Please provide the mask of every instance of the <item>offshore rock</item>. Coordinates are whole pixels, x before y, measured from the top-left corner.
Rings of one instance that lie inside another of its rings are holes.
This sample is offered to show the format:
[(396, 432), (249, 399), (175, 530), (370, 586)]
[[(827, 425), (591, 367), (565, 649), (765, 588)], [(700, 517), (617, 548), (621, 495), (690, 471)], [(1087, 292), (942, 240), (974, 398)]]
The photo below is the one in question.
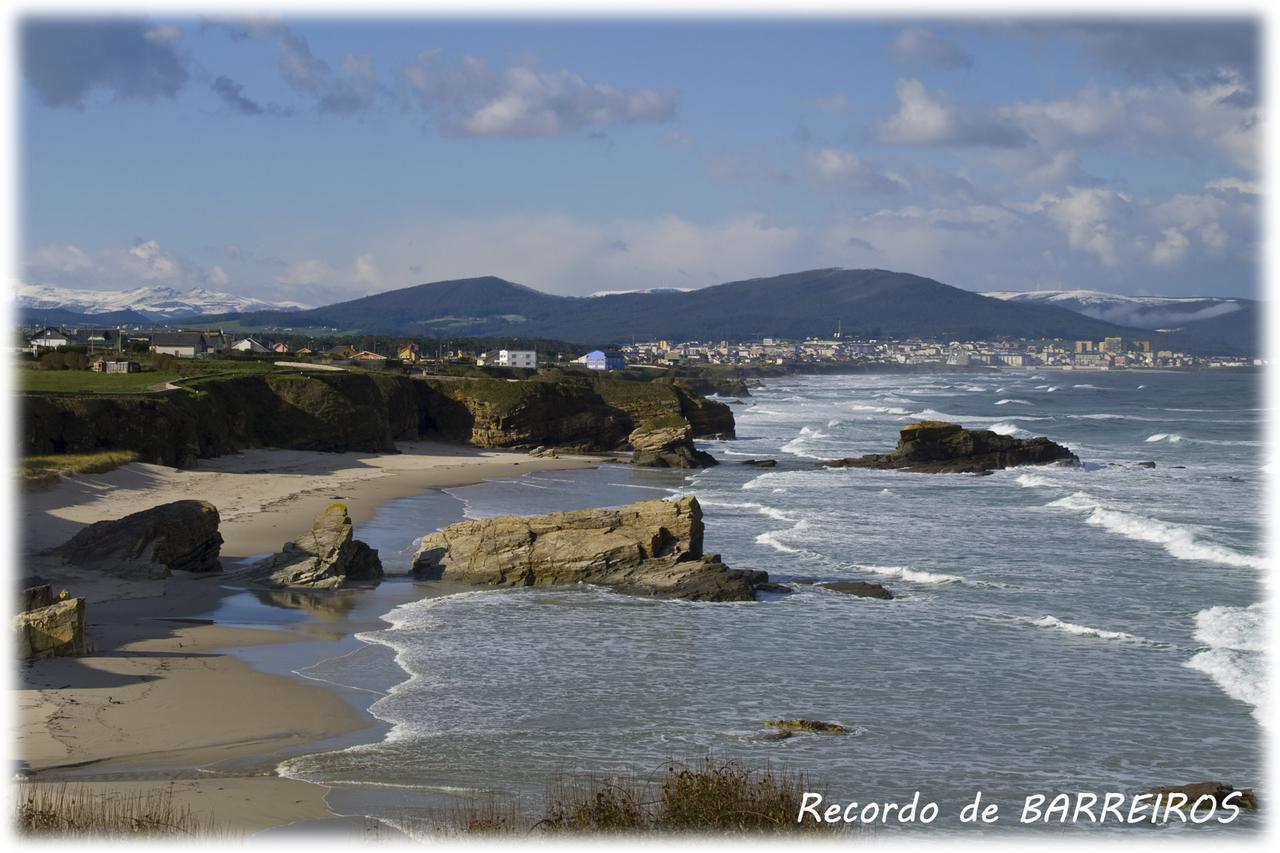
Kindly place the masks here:
[(816, 585), (834, 591), (857, 596), (888, 600), (895, 598), (891, 591), (879, 584), (861, 581), (837, 581), (833, 582), (823, 582)]
[(613, 509), (592, 509), (530, 517), (507, 516), (460, 522), (423, 537), (412, 568), (417, 578), (457, 580), (478, 585), (506, 587), (595, 584), (632, 594), (703, 601), (754, 601), (757, 591), (771, 588), (766, 572), (729, 569), (717, 555), (703, 555), (703, 516), (696, 498), (687, 497), (672, 501), (651, 500)]
[(681, 415), (663, 415), (644, 422), (629, 435), (628, 440), (634, 450), (632, 464), (650, 467), (685, 468), (708, 467), (719, 463), (710, 454), (696, 449), (693, 443), (693, 428)]
[(1230, 785), (1219, 781), (1207, 781), (1178, 786), (1158, 787), (1142, 792), (1153, 795), (1164, 795), (1167, 802), (1169, 794), (1181, 794), (1187, 797), (1186, 803), (1188, 807), (1192, 806), (1200, 799), (1208, 795), (1219, 806), (1224, 806), (1228, 796), (1239, 790), (1240, 796), (1233, 799), (1233, 803), (1243, 809), (1250, 810), (1257, 810), (1257, 799), (1252, 789), (1237, 789)]
[(890, 454), (874, 454), (824, 462), (828, 467), (849, 467), (883, 469), (898, 469), (922, 473), (984, 473), (1013, 466), (1061, 463), (1078, 463), (1079, 459), (1066, 448), (1044, 437), (1022, 439), (998, 434), (989, 430), (968, 430), (957, 424), (938, 421), (924, 421), (905, 425), (901, 430), (897, 448)]
[(85, 629), (85, 601), (81, 598), (70, 598), (20, 613), (12, 620), (16, 650), (19, 659), (30, 660), (56, 656), (80, 655), (89, 652)]
[(345, 504), (334, 502), (318, 514), (309, 532), (296, 541), (286, 543), (280, 552), (253, 565), (247, 572), (261, 585), (278, 588), (338, 589), (352, 582), (373, 582), (383, 578), (383, 570), (377, 551), (363, 542), (354, 539), (352, 522)]
[(219, 515), (214, 505), (202, 500), (182, 500), (161, 505), (114, 520), (97, 522), (82, 530), (62, 545), (47, 552), (77, 566), (96, 569), (119, 577), (156, 579), (168, 577), (172, 571), (215, 572), (220, 570), (219, 553), (223, 539), (218, 531)]
[(847, 734), (850, 729), (840, 724), (808, 719), (783, 719), (765, 722), (765, 726), (787, 732), (803, 732), (827, 734)]

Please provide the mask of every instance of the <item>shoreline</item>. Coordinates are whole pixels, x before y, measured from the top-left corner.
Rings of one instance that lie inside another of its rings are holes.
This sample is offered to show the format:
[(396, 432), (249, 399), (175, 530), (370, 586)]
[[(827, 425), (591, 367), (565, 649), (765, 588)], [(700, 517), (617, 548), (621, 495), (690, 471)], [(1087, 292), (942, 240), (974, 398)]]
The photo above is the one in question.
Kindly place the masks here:
[(429, 442), (400, 444), (401, 454), (328, 453), (260, 449), (202, 462), (199, 468), (182, 470), (136, 462), (104, 474), (66, 479), (22, 502), (24, 574), (39, 574), (87, 599), (90, 637), (97, 650), (88, 657), (48, 659), (21, 666), (17, 687), (17, 754), (23, 786), (70, 783), (113, 794), (166, 789), (176, 803), (236, 834), (329, 821), (341, 832), (362, 831), (327, 807), (328, 786), (276, 776), (275, 767), (287, 755), (363, 742), (381, 723), (366, 710), (377, 699), (352, 688), (310, 680), (292, 671), (360, 645), (354, 633), (381, 625), (379, 617), (401, 602), (449, 592), (398, 579), (408, 566), (387, 565), (389, 579), (373, 590), (303, 593), (277, 598), (227, 584), (221, 575), (172, 577), (161, 581), (119, 580), (65, 567), (37, 552), (66, 540), (83, 525), (184, 498), (203, 497), (220, 509), (224, 564), (270, 553), (309, 528), (315, 513), (336, 498), (346, 502), (358, 532), (382, 503), (431, 491), (533, 472), (590, 468), (606, 459), (572, 455), (554, 459)]

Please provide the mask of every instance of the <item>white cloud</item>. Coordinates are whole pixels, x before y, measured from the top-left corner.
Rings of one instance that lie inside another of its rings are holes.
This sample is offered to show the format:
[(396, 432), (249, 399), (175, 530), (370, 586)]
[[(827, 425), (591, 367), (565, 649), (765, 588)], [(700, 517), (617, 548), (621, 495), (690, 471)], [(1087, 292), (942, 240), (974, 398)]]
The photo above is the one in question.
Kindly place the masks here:
[(949, 68), (970, 68), (973, 64), (973, 58), (960, 47), (931, 31), (916, 28), (902, 30), (890, 45), (890, 53), (896, 63), (910, 65), (921, 64), (934, 65)]
[(899, 79), (896, 85), (898, 104), (897, 112), (876, 125), (876, 134), (881, 142), (893, 144), (995, 147), (1018, 147), (1027, 143), (1025, 132), (995, 112), (985, 108), (956, 102), (942, 92), (928, 90), (919, 80)]
[(892, 194), (909, 190), (910, 186), (904, 178), (867, 162), (851, 151), (831, 148), (823, 148), (804, 152), (803, 161), (810, 176), (815, 182), (857, 192), (880, 194)]
[(494, 69), (477, 57), (467, 56), (452, 62), (439, 50), (424, 51), (400, 73), (418, 105), (429, 113), (444, 132), (471, 135), (546, 136), (584, 128), (643, 121), (662, 122), (671, 118), (675, 109), (675, 96), (648, 88), (630, 90), (588, 81), (571, 71), (544, 71), (527, 64)]

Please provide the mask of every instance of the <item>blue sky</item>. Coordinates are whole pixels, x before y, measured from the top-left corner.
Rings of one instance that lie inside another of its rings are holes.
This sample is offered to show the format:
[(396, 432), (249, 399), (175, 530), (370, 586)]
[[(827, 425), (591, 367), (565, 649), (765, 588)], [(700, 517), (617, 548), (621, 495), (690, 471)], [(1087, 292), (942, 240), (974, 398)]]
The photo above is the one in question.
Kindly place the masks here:
[(167, 284), (318, 304), (432, 280), (492, 274), (565, 295), (656, 286), (694, 287), (815, 267), (878, 267), (918, 273), (973, 290), (1080, 288), (1128, 293), (1258, 295), (1260, 242), (1258, 28), (1252, 21), (1090, 20), (567, 20), (27, 18), (21, 29), (21, 280), (25, 284), (108, 290)]

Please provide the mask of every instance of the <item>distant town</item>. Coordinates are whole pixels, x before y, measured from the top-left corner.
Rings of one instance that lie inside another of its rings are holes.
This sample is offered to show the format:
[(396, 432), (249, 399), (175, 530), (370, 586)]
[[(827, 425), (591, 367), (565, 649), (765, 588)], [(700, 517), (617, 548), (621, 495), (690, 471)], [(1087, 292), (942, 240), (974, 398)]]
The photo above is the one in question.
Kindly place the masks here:
[(550, 364), (575, 364), (598, 370), (620, 370), (629, 367), (721, 366), (856, 365), (935, 365), (955, 367), (1048, 367), (1079, 370), (1221, 368), (1264, 366), (1262, 357), (1202, 356), (1154, 348), (1151, 340), (1108, 337), (1101, 340), (1044, 340), (960, 341), (864, 339), (845, 338), (838, 333), (827, 339), (790, 340), (766, 337), (752, 341), (646, 341), (578, 354), (543, 347), (539, 342), (527, 342), (525, 348), (471, 349), (444, 343), (407, 340), (397, 344), (380, 339), (368, 349), (346, 341), (327, 347), (255, 335), (239, 335), (217, 330), (169, 330), (75, 329), (47, 326), (22, 332), (19, 350), (33, 357), (60, 351), (84, 356), (78, 367), (104, 372), (130, 372), (127, 352), (189, 359), (242, 355), (287, 356), (305, 362), (346, 362), (375, 368), (401, 366), (416, 371), (436, 363), (531, 369)]

